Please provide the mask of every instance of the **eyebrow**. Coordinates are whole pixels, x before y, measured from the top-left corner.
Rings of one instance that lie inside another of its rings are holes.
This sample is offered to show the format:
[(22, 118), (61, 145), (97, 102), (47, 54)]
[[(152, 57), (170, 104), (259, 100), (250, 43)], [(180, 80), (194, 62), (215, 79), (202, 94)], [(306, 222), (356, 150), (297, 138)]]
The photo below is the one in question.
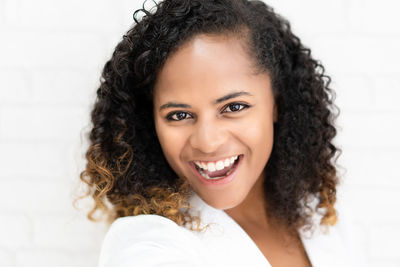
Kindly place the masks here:
[[(231, 93), (215, 100), (213, 104), (215, 105), (230, 99), (235, 98), (242, 95), (254, 96), (248, 92), (244, 91), (238, 91), (240, 92)], [(159, 111), (160, 111), (164, 109), (171, 108), (191, 108), (191, 106), (187, 104), (180, 103), (174, 102), (166, 102), (168, 103), (161, 105)]]

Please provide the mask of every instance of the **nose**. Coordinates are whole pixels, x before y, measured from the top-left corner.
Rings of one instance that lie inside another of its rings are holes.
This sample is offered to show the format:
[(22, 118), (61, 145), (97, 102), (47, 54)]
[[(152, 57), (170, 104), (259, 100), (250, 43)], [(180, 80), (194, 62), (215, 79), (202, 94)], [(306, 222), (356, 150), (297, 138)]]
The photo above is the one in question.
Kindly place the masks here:
[(211, 154), (214, 152), (219, 150), (219, 147), (226, 143), (228, 137), (228, 133), (217, 119), (211, 120), (213, 119), (205, 120), (206, 119), (201, 120), (199, 119), (196, 124), (190, 137), (190, 143), (191, 147), (200, 151), (205, 154)]

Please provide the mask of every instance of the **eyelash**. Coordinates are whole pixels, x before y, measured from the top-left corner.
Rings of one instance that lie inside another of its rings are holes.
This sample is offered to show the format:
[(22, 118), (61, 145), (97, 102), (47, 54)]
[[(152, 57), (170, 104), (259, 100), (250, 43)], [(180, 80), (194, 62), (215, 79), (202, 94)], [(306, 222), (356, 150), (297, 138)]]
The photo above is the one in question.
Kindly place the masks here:
[[(227, 113), (232, 113), (239, 112), (252, 106), (243, 103), (237, 102), (232, 102), (234, 103), (230, 103), (224, 107), (224, 110), (229, 107), (233, 105), (238, 105), (243, 106), (243, 108), (236, 111), (232, 111)], [(170, 121), (180, 121), (185, 119), (178, 120), (174, 119), (172, 119), (172, 115), (173, 116), (180, 113), (189, 114), (189, 113), (182, 111), (176, 111), (178, 112), (173, 112), (168, 114), (166, 117), (167, 120)], [(186, 116), (185, 117), (186, 119)]]

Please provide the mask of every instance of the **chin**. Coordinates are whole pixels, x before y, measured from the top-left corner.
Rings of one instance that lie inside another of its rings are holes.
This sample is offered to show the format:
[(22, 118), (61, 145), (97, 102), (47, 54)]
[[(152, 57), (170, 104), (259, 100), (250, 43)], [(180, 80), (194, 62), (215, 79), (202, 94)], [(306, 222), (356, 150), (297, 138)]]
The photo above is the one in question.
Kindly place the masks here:
[(232, 205), (222, 205), (218, 207), (214, 207), (217, 209), (222, 210), (228, 210), (236, 207), (237, 206), (239, 205), (237, 204), (232, 204), (234, 205), (230, 204)]
[(216, 200), (214, 197), (202, 197), (203, 201), (204, 201), (210, 206), (216, 209), (223, 210), (231, 209), (239, 205), (243, 200), (244, 199), (238, 199), (236, 198), (232, 199), (228, 199), (225, 197), (217, 196)]

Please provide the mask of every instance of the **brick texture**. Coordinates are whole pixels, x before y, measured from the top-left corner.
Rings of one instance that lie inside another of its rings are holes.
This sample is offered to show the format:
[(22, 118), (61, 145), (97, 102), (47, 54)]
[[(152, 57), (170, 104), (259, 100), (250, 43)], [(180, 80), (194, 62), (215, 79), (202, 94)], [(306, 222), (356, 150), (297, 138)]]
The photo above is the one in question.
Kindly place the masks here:
[[(85, 132), (88, 128), (90, 107), (93, 102), (101, 70), (116, 44), (133, 23), (132, 12), (143, 5), (141, 0), (105, 1), (53, 0), (0, 0), (0, 244), (0, 265), (5, 267), (96, 266), (101, 242), (107, 227), (87, 221), (84, 211), (76, 211), (72, 205), (79, 179), (79, 173), (84, 166)], [(398, 102), (400, 97), (400, 18), (398, 14), (400, 3), (394, 0), (373, 1), (369, 0), (305, 1), (265, 0), (292, 23), (292, 29), (312, 51), (312, 55), (323, 63), (332, 79), (331, 87), (336, 91), (336, 103), (341, 110), (336, 143), (344, 151), (339, 160), (343, 182), (339, 190), (340, 204), (352, 210), (353, 222), (357, 226), (359, 239), (366, 251), (370, 267), (385, 267), (400, 266), (397, 241), (400, 237), (400, 216), (397, 211), (400, 200), (400, 178), (396, 167), (400, 165), (400, 106)]]

